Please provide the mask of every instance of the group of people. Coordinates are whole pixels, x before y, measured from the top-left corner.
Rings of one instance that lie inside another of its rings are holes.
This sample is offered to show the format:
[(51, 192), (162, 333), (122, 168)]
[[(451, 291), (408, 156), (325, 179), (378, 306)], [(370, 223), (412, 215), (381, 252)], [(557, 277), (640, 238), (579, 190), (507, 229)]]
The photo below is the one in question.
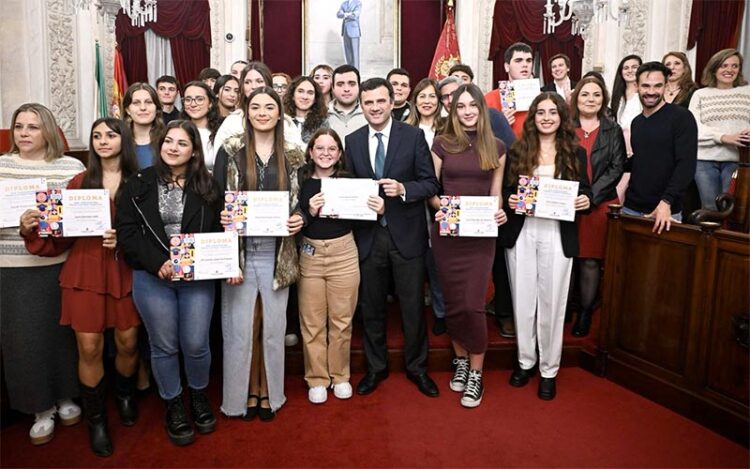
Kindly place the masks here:
[[(138, 417), (136, 393), (139, 363), (149, 364), (165, 407), (165, 429), (172, 443), (183, 446), (216, 429), (216, 416), (206, 394), (212, 357), (208, 331), (218, 296), (223, 344), (222, 412), (225, 416), (270, 421), (284, 404), (284, 358), (288, 319), (298, 317), (310, 403), (325, 403), (330, 389), (339, 400), (372, 393), (389, 374), (385, 312), (392, 283), (402, 316), (406, 375), (425, 396), (437, 397), (440, 389), (427, 372), (428, 344), (423, 292), (427, 280), (435, 316), (433, 332), (451, 336), (454, 372), (449, 384), (465, 408), (480, 406), (484, 391), (483, 365), (488, 343), (485, 297), (488, 283), (495, 282), (494, 312), (502, 335), (517, 338), (518, 359), (509, 384), (522, 388), (539, 369), (538, 398), (555, 398), (572, 270), (576, 268), (580, 299), (573, 335), (587, 336), (596, 304), (605, 249), (607, 204), (624, 200), (624, 213), (653, 218), (656, 233), (680, 220), (683, 194), (694, 179), (706, 206), (728, 186), (739, 148), (750, 144), (750, 90), (741, 74), (742, 56), (735, 50), (722, 50), (709, 61), (697, 91), (685, 54), (670, 51), (661, 62), (644, 62), (632, 55), (622, 60), (611, 93), (600, 75), (592, 71), (576, 83), (569, 79), (570, 59), (560, 54), (550, 60), (554, 78), (525, 110), (503, 109), (499, 89), (484, 93), (474, 83), (471, 67), (457, 64), (441, 82), (424, 78), (412, 88), (409, 71), (394, 68), (386, 77), (361, 81), (357, 67), (321, 65), (294, 80), (258, 62), (235, 62), (226, 76), (208, 68), (180, 90), (174, 77), (160, 77), (155, 86), (136, 82), (124, 93), (123, 119), (102, 118), (92, 124), (87, 167), (64, 153), (53, 114), (41, 104), (23, 104), (12, 116), (12, 149), (0, 158), (0, 180), (45, 177), (49, 189), (105, 188), (111, 196), (112, 228), (100, 238), (40, 238), (40, 212), (31, 208), (21, 215), (18, 227), (0, 230), (0, 287), (3, 299), (2, 354), (11, 407), (37, 417), (29, 433), (33, 444), (43, 444), (53, 437), (56, 414), (64, 425), (80, 421), (82, 411), (71, 398), (80, 396), (93, 452), (103, 457), (112, 453), (105, 403), (104, 331), (113, 328), (116, 352), (114, 389), (121, 424), (134, 425)], [(169, 238), (174, 234), (223, 231), (233, 220), (224, 206), (224, 191), (287, 191), (288, 197), (287, 237), (242, 236), (239, 241), (240, 276), (220, 281), (172, 281)], [(497, 238), (440, 237), (440, 195), (496, 196)], [(517, 214), (519, 178), (532, 176), (578, 181), (575, 221), (560, 221)], [(375, 179), (380, 190), (366, 201), (376, 221), (357, 221), (320, 216), (327, 199), (321, 189), (323, 178)], [(350, 346), (355, 310), (361, 316), (367, 372), (354, 388), (350, 382)], [(511, 81), (532, 78), (533, 50), (520, 42), (507, 50), (504, 65)], [(617, 195), (625, 173), (631, 175), (624, 195)], [(298, 308), (288, 307), (293, 284)], [(184, 109), (174, 105), (179, 93)]]

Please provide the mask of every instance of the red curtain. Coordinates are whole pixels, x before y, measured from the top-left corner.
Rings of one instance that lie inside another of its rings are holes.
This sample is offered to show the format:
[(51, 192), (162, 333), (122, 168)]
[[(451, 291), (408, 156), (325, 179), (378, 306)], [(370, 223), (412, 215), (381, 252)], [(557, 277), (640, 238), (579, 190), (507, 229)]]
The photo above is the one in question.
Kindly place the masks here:
[(116, 19), (116, 36), (123, 55), (123, 62), (129, 83), (147, 80), (147, 64), (144, 34), (148, 28), (158, 35), (170, 39), (176, 77), (180, 83), (184, 84), (196, 78), (201, 70), (209, 65), (211, 43), (210, 10), (208, 0), (196, 0), (187, 2), (182, 0), (159, 0), (157, 7), (157, 22), (148, 23), (143, 27), (132, 26), (130, 18), (121, 10)]
[(263, 28), (264, 32), (263, 49), (263, 58), (266, 64), (275, 72), (284, 72), (293, 77), (302, 73), (302, 51), (301, 47), (302, 41), (302, 0), (264, 0), (263, 5)]
[(691, 49), (697, 45), (695, 72), (698, 83), (704, 68), (711, 56), (720, 50), (727, 48), (737, 48), (745, 5), (745, 0), (693, 0), (687, 49)]
[(575, 80), (580, 79), (584, 47), (584, 42), (581, 37), (571, 35), (571, 22), (567, 21), (557, 27), (555, 33), (549, 36), (543, 33), (543, 14), (545, 10), (545, 0), (504, 0), (496, 2), (494, 11), (492, 35), (488, 60), (494, 60), (494, 80), (504, 80), (508, 78), (504, 68), (504, 51), (512, 44), (518, 42), (525, 42), (534, 49), (535, 55), (540, 57), (543, 69), (544, 77), (548, 79), (551, 75), (547, 62), (549, 58), (558, 53), (564, 53), (570, 57), (571, 61), (570, 77)]
[(431, 0), (410, 0), (401, 2), (401, 62), (400, 66), (410, 72), (412, 88), (420, 80), (428, 76), (436, 46), (440, 37), (445, 18), (443, 14), (443, 6), (448, 2)]

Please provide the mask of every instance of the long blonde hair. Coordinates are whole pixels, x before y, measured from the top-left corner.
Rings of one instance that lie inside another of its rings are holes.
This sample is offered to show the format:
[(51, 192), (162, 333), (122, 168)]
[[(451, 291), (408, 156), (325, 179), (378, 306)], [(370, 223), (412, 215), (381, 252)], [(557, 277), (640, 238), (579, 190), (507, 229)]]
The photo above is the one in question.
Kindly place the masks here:
[(30, 112), (35, 114), (40, 118), (42, 135), (45, 142), (45, 161), (49, 161), (62, 157), (64, 152), (64, 144), (62, 138), (58, 132), (58, 127), (55, 119), (51, 111), (43, 105), (38, 103), (24, 103), (13, 113), (11, 121), (11, 144), (10, 153), (19, 153), (19, 149), (15, 141), (14, 131), (13, 133), (18, 115), (23, 112)]
[(445, 131), (435, 139), (447, 153), (460, 153), (465, 151), (471, 146), (471, 142), (457, 115), (457, 104), (462, 93), (468, 93), (476, 103), (478, 108), (477, 132), (477, 138), (475, 146), (481, 169), (485, 171), (494, 170), (500, 166), (497, 141), (492, 131), (485, 99), (480, 89), (475, 84), (463, 84), (453, 94), (454, 98), (450, 108), (450, 112)]

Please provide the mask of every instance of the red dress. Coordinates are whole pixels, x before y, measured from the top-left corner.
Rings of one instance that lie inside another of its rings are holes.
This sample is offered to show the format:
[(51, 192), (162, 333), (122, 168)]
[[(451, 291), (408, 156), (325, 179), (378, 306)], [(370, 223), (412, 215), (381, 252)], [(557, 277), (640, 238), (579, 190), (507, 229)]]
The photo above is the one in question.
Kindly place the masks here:
[[(54, 238), (40, 238), (37, 230), (25, 240), (26, 248), (30, 253), (42, 256), (56, 256), (70, 248), (70, 253), (62, 268), (59, 278), (62, 295), (60, 325), (70, 325), (77, 332), (101, 333), (107, 328), (115, 328), (125, 330), (140, 324), (139, 316), (132, 300), (132, 271), (117, 248), (113, 250), (102, 247), (102, 237)], [(77, 189), (81, 187), (84, 173), (80, 173), (71, 180), (67, 189)], [(115, 212), (115, 203), (110, 199), (110, 213), (113, 221)]]
[[(618, 199), (616, 198), (592, 207), (590, 212), (583, 214), (581, 213), (577, 214), (576, 220), (578, 227), (579, 249), (579, 258), (588, 258), (603, 259), (605, 254), (607, 234), (607, 221), (608, 205), (612, 203), (617, 203)], [(576, 133), (578, 137), (580, 146), (585, 149), (587, 156), (587, 172), (589, 179), (593, 185), (592, 175), (593, 171), (591, 160), (592, 149), (598, 136), (599, 128), (590, 133), (587, 138), (582, 128), (576, 128)]]
[[(444, 297), (446, 326), (450, 337), (471, 353), (479, 354), (486, 351), (488, 342), (485, 306), (485, 295), (491, 276), (495, 256), (496, 238), (444, 237), (438, 234), (438, 223), (433, 223), (431, 228), (432, 232), (432, 248), (439, 278)], [(443, 190), (442, 195), (489, 196), (493, 177), (493, 171), (485, 171), (480, 168), (478, 157), (473, 146), (461, 153), (456, 154), (448, 153), (442, 148), (440, 139), (436, 138), (431, 150), (442, 160), (441, 179)], [(504, 144), (497, 139), (498, 156), (505, 154)], [(468, 132), (472, 145), (476, 138), (476, 133)]]

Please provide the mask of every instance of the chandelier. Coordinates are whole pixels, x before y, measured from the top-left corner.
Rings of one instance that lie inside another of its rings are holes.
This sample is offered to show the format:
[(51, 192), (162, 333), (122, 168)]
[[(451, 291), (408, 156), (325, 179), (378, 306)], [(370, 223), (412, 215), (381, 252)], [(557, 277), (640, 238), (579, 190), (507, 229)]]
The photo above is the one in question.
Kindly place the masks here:
[[(628, 9), (628, 0), (546, 0), (544, 17), (544, 34), (553, 34), (556, 28), (566, 21), (571, 20), (571, 34), (586, 36), (590, 29), (591, 24), (600, 24), (612, 19), (621, 22), (626, 21)], [(553, 9), (557, 5), (557, 12)]]
[(143, 27), (148, 22), (157, 22), (157, 0), (120, 0), (120, 3), (124, 11), (131, 19), (131, 24), (134, 26)]
[[(131, 18), (131, 24), (134, 26), (142, 27), (148, 22), (157, 22), (157, 0), (119, 0), (119, 4), (127, 16)], [(73, 8), (73, 11), (88, 10), (92, 4), (101, 11), (103, 4), (112, 4), (113, 0), (66, 0), (69, 6)]]

